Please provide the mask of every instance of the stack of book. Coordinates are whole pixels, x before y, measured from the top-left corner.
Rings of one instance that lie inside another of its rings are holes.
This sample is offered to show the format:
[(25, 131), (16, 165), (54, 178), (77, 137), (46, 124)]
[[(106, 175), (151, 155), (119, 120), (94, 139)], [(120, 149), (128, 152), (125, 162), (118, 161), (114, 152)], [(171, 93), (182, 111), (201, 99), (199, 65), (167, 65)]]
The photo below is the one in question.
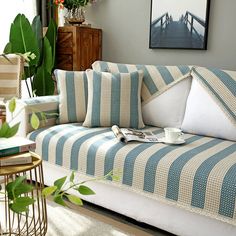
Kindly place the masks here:
[(32, 157), (33, 155), (31, 151), (34, 151), (36, 147), (36, 143), (35, 142), (22, 137), (13, 137), (11, 138), (5, 139), (1, 139), (0, 142), (0, 167), (3, 166), (15, 165), (26, 164), (32, 163)]

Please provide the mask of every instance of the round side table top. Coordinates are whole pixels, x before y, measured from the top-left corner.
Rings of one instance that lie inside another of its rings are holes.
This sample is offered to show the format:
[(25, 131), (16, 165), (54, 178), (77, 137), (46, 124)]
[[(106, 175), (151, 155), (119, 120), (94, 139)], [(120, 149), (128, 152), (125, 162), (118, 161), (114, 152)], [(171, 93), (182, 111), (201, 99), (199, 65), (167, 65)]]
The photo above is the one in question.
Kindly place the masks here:
[(27, 171), (32, 169), (38, 166), (42, 163), (40, 156), (34, 153), (32, 153), (32, 163), (28, 164), (19, 165), (9, 166), (0, 167), (0, 176), (2, 176), (14, 174)]

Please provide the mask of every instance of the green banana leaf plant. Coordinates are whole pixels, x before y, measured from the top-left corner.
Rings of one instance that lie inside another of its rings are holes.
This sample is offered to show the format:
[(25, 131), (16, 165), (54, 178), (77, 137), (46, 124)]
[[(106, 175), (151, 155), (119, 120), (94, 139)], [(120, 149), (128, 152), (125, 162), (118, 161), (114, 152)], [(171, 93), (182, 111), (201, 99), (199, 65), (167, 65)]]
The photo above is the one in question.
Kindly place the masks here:
[[(24, 14), (18, 14), (11, 25), (10, 32), (9, 41), (5, 47), (4, 52), (5, 54), (14, 53), (24, 55), (28, 55), (25, 65), (24, 70), (24, 74), (23, 79), (25, 79), (28, 91), (30, 97), (36, 96), (40, 96), (51, 95), (54, 93), (54, 82), (52, 78), (54, 68), (55, 68), (56, 41), (57, 37), (57, 25), (53, 19), (50, 20), (46, 33), (43, 37), (43, 30), (40, 18), (40, 16), (36, 16), (31, 24)], [(31, 92), (27, 83), (27, 78), (30, 78), (31, 87), (33, 88)]]

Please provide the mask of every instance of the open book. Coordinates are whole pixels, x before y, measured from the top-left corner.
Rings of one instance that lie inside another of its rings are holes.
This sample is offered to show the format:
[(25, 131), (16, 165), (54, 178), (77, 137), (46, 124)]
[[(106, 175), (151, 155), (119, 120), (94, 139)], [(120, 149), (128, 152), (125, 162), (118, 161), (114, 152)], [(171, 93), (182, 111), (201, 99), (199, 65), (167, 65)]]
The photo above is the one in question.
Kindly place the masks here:
[(129, 128), (120, 128), (116, 125), (113, 125), (111, 129), (119, 141), (126, 143), (127, 143), (130, 141), (148, 142), (158, 142), (158, 139), (156, 135), (149, 131), (142, 131)]

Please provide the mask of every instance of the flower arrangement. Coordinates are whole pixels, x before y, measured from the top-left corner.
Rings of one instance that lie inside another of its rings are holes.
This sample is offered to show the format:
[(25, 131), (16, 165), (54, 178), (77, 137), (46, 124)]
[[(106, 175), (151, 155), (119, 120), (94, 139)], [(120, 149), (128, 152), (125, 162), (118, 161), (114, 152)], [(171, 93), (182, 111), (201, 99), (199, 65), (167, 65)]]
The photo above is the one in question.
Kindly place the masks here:
[(66, 8), (69, 10), (72, 10), (77, 8), (84, 7), (90, 4), (93, 4), (97, 2), (97, 0), (54, 0), (54, 4), (60, 8), (61, 8), (61, 9), (65, 7)]
[(85, 20), (85, 14), (84, 7), (86, 7), (88, 5), (92, 5), (98, 1), (96, 0), (54, 0), (53, 2), (55, 6), (59, 9), (63, 9), (65, 7), (67, 10), (67, 12), (65, 16), (65, 20), (66, 24), (82, 24)]

